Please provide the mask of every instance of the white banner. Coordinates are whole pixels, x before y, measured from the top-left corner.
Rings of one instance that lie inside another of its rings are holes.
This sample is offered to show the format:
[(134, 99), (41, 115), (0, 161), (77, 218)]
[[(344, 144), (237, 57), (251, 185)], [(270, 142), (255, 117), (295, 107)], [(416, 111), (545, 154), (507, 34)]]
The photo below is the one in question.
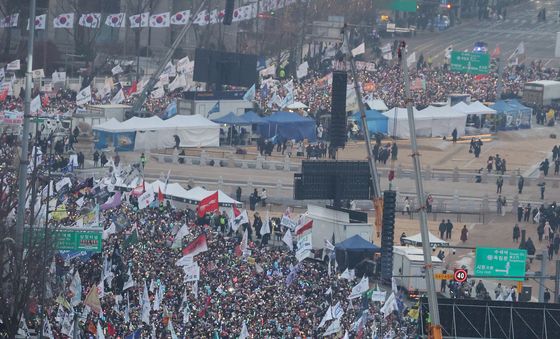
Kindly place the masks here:
[(184, 282), (186, 282), (199, 281), (200, 277), (200, 268), (197, 263), (193, 263), (195, 264), (188, 266), (184, 266), (183, 269), (185, 274), (184, 278)]

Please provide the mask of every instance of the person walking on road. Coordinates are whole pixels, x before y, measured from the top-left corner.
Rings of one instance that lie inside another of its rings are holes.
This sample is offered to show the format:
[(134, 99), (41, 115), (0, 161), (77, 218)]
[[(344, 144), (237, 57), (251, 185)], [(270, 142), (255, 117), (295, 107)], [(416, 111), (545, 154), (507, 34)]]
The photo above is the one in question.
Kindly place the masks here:
[(446, 225), (446, 239), (451, 239), (452, 229), (453, 229), (453, 225), (448, 218)]
[(444, 239), (445, 234), (446, 230), (446, 225), (445, 220), (442, 220), (440, 224), (439, 225), (440, 238), (443, 239)]
[(501, 194), (502, 193), (503, 181), (503, 176), (501, 175), (499, 175), (496, 182), (497, 189), (496, 192), (497, 194)]
[(515, 242), (515, 243), (519, 242), (520, 233), (520, 229), (518, 225), (519, 224), (515, 224), (514, 228), (513, 229), (513, 242)]
[(518, 180), (518, 193), (521, 194), (522, 194), (523, 189), (524, 185), (524, 177), (521, 175), (519, 175)]
[(463, 243), (467, 241), (468, 239), (468, 230), (466, 225), (465, 224), (461, 230), (461, 234), (460, 239)]
[(140, 157), (140, 160), (142, 165), (142, 169), (144, 169), (145, 168), (146, 158), (145, 154), (143, 152)]

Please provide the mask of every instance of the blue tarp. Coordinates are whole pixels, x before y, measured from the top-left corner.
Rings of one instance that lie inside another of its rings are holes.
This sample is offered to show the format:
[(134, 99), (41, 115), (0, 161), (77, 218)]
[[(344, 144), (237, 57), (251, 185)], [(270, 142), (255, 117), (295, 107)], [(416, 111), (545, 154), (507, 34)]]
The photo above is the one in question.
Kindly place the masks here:
[(236, 115), (232, 112), (231, 112), (226, 115), (222, 117), (215, 119), (212, 120), (213, 122), (221, 124), (234, 125), (249, 125), (250, 123), (241, 117)]
[[(388, 134), (388, 117), (376, 110), (366, 110), (366, 118), (368, 126), (370, 133), (381, 133)], [(357, 112), (352, 115), (352, 117), (357, 123), (360, 128), (362, 128), (361, 112)]]
[(267, 123), (259, 125), (259, 129), (260, 135), (266, 138), (277, 136), (282, 140), (286, 140), (295, 139), (297, 142), (307, 138), (311, 142), (316, 141), (316, 122), (312, 119), (303, 117), (296, 113), (284, 112), (277, 112), (265, 119)]
[(260, 124), (267, 123), (267, 122), (263, 117), (259, 116), (256, 112), (252, 111), (249, 111), (240, 117), (242, 118), (246, 121), (252, 124)]
[(136, 132), (115, 132), (117, 133), (102, 131), (96, 131), (98, 139), (94, 147), (99, 150), (104, 149), (108, 147), (114, 147), (116, 151), (133, 151), (134, 149), (135, 140)]
[(335, 245), (335, 250), (354, 251), (369, 251), (373, 252), (380, 251), (379, 247), (361, 237), (361, 236), (357, 234)]

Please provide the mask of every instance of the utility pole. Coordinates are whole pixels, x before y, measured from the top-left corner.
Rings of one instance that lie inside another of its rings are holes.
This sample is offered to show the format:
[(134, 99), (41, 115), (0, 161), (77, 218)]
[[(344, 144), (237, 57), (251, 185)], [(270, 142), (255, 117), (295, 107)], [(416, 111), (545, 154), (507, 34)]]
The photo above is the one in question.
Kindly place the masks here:
[(554, 298), (552, 301), (553, 303), (557, 303), (559, 301), (560, 291), (560, 260), (557, 259), (556, 262), (555, 282), (555, 286), (554, 293), (555, 291)]
[(36, 9), (36, 0), (31, 0), (30, 3), (29, 15), (30, 19), (29, 29), (27, 61), (25, 87), (25, 99), (24, 114), (23, 129), (21, 141), (21, 151), (19, 164), (18, 183), (18, 204), (16, 222), (16, 244), (20, 247), (19, 260), (23, 252), (23, 239), (25, 220), (25, 207), (27, 186), (28, 152), (29, 135), (31, 94), (32, 88), (32, 73), (33, 51), (35, 28), (34, 24)]
[(350, 45), (351, 41), (351, 28), (347, 26), (345, 28), (345, 34), (344, 38), (346, 39), (347, 51), (346, 51), (349, 63), (351, 67), (351, 72), (353, 79), (356, 96), (358, 102), (365, 139), (365, 141), (371, 178), (371, 183), (373, 191), (373, 198), (381, 198), (381, 191), (378, 173), (371, 145), (371, 140), (366, 117), (365, 109), (358, 81), (357, 72)]
[(502, 93), (503, 89), (503, 64), (501, 56), (498, 60), (498, 66), (497, 64), (498, 70), (498, 76), (496, 88), (496, 101), (500, 100), (501, 98)]
[(427, 289), (428, 303), (431, 322), (430, 326), (431, 338), (438, 339), (442, 338), (438, 303), (435, 286), (434, 273), (431, 256), (432, 251), (430, 245), (427, 221), (427, 213), (425, 207), (424, 191), (421, 173), (420, 153), (418, 151), (415, 128), (413, 105), (413, 101), (410, 88), (407, 59), (406, 43), (402, 40), (400, 48), (400, 53), (404, 84), (408, 117), (412, 155), (414, 169), (417, 199), (420, 207), (419, 211), (421, 236), (426, 275), (425, 279)]
[(541, 265), (541, 269), (539, 281), (539, 302), (544, 302), (545, 284), (547, 270), (548, 258), (548, 253), (546, 249), (543, 249), (542, 254)]
[[(147, 93), (152, 90), (153, 86), (155, 85), (167, 64), (171, 59), (175, 51), (180, 44), (187, 33), (193, 25), (193, 21), (189, 19), (189, 23), (183, 27), (184, 28), (180, 31), (172, 45), (169, 49), (164, 57), (161, 61), (159, 66), (155, 73), (151, 76), (147, 84), (143, 87), (142, 91), (135, 102), (132, 109), (133, 113), (139, 111), (147, 98)], [(197, 16), (205, 5), (208, 0), (203, 0), (201, 4), (196, 12), (193, 17)]]

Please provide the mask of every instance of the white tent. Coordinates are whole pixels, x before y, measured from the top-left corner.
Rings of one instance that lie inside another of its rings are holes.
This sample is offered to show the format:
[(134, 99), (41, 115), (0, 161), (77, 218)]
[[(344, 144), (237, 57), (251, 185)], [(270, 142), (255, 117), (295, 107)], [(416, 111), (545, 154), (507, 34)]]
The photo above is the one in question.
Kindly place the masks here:
[(155, 116), (147, 118), (134, 117), (123, 122), (118, 122), (114, 118), (100, 125), (93, 127), (93, 130), (112, 133), (119, 133), (136, 132), (134, 140), (134, 151), (142, 151), (152, 149), (170, 148), (176, 146), (175, 137), (177, 136), (180, 142), (179, 147), (219, 147), (219, 125), (199, 115), (178, 115), (165, 121)]
[(457, 129), (458, 135), (459, 136), (465, 135), (466, 118), (468, 117), (464, 113), (460, 112), (449, 106), (444, 106), (440, 107), (434, 106), (428, 106), (428, 107), (418, 112), (418, 117), (432, 118), (431, 127), (431, 137), (437, 137), (450, 136), (454, 129)]
[(108, 120), (101, 124), (93, 127), (93, 130), (104, 131), (114, 131), (118, 129), (121, 123), (115, 118), (110, 118), (112, 119)]
[(175, 143), (173, 136), (176, 135), (180, 138), (180, 147), (219, 147), (219, 141), (220, 125), (209, 120), (197, 114), (193, 115), (177, 115), (163, 122), (167, 129), (167, 133), (171, 136), (172, 144), (166, 147), (173, 147)]
[[(422, 245), (422, 238), (420, 233), (417, 234), (403, 238), (403, 243), (409, 245), (418, 246)], [(431, 246), (446, 247), (450, 244), (447, 242), (437, 237), (430, 232), (429, 233), (429, 238), (430, 244)]]
[[(205, 198), (216, 192), (217, 191), (210, 191), (205, 189), (201, 187), (195, 187), (187, 191), (186, 201), (192, 204), (196, 204)], [(220, 206), (230, 206), (234, 205), (241, 206), (241, 203), (230, 197), (226, 194), (220, 190), (218, 190), (218, 201)]]
[[(392, 136), (394, 135), (398, 138), (406, 139), (410, 138), (410, 131), (408, 121), (407, 109), (395, 107), (388, 111), (383, 113), (382, 114), (388, 117), (388, 134)], [(431, 128), (432, 118), (425, 116), (419, 116), (417, 108), (414, 108), (415, 122), (415, 127), (417, 136), (431, 136)]]
[(478, 101), (472, 102), (469, 104), (467, 104), (461, 101), (452, 107), (456, 110), (468, 115), (476, 115), (493, 114), (497, 114), (496, 110), (493, 109), (486, 106)]
[(365, 103), (369, 106), (370, 109), (380, 111), (378, 112), (383, 112), (388, 110), (388, 108), (382, 99), (373, 99), (373, 100), (369, 100)]

